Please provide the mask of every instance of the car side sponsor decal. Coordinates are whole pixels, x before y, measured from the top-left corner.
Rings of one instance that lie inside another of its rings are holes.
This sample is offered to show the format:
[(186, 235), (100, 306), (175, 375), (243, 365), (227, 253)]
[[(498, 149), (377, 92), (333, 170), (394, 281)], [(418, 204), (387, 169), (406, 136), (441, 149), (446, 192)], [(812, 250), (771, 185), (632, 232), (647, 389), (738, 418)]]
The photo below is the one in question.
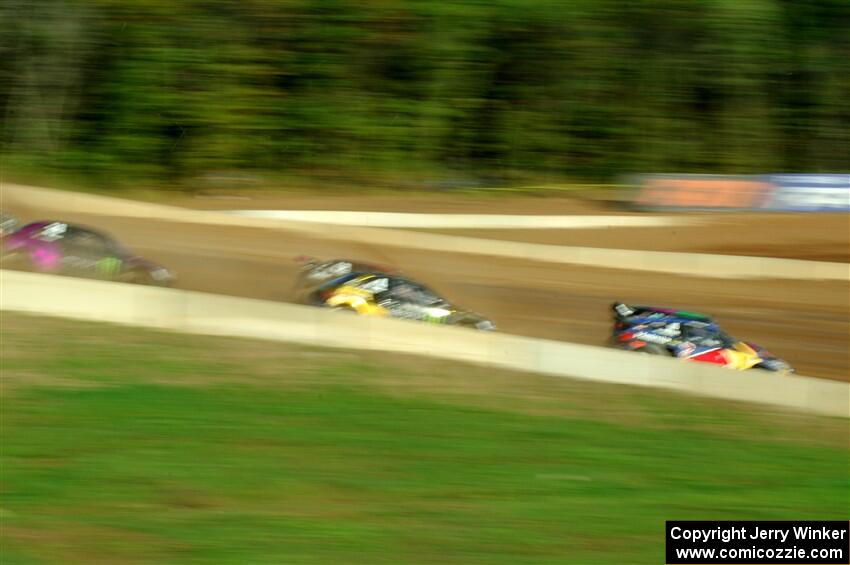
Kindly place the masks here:
[(116, 276), (120, 270), (122, 264), (122, 260), (112, 257), (108, 257), (99, 260), (96, 262), (95, 267), (99, 275), (105, 278), (112, 278)]
[(665, 345), (670, 343), (674, 340), (670, 337), (658, 335), (654, 333), (648, 332), (639, 332), (634, 336), (637, 338), (647, 342)]
[(694, 354), (696, 348), (694, 344), (689, 342), (684, 342), (679, 348), (677, 352), (677, 356), (687, 358)]

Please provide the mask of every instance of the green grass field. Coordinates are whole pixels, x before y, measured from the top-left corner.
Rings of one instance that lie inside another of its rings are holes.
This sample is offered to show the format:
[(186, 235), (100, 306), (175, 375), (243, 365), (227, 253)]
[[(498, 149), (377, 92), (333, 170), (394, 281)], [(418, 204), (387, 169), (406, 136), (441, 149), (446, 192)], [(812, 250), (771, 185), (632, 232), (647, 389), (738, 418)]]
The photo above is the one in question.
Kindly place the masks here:
[(663, 563), (665, 519), (847, 519), (850, 483), (847, 421), (792, 414), (638, 388), (597, 384), (498, 371), (422, 359), (239, 340), (181, 335), (2, 313), (2, 478), (0, 561), (5, 565), (24, 563), (404, 564), (408, 563), (509, 564)]

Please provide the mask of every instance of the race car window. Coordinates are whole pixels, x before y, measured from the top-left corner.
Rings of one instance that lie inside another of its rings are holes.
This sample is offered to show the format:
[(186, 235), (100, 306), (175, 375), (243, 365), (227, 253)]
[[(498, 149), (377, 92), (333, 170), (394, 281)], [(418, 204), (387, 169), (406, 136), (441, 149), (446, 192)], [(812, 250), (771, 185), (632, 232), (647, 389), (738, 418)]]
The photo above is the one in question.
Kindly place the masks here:
[(342, 261), (336, 261), (322, 264), (311, 270), (307, 277), (319, 279), (342, 276), (351, 272), (352, 268), (352, 264), (350, 262)]
[(689, 324), (684, 327), (684, 336), (689, 339), (698, 339), (715, 338), (719, 336), (719, 332), (716, 330), (704, 325), (697, 325)]
[(723, 332), (716, 326), (705, 324), (689, 324), (683, 327), (685, 328), (684, 337), (688, 340), (701, 345), (721, 345), (728, 346), (732, 344), (735, 340)]
[(67, 231), (62, 243), (67, 253), (79, 254), (89, 257), (101, 257), (109, 254), (109, 248), (106, 240), (98, 234), (85, 230), (71, 229)]
[(636, 313), (636, 311), (627, 305), (622, 303), (614, 304), (614, 309), (617, 314), (622, 317), (627, 317), (632, 315)]
[(379, 278), (370, 279), (365, 282), (360, 284), (359, 288), (365, 291), (375, 294), (379, 293), (386, 292), (389, 287), (389, 282), (387, 278), (383, 277)]
[(60, 222), (54, 222), (45, 226), (37, 233), (36, 237), (44, 241), (53, 242), (58, 240), (64, 237), (68, 230), (68, 225)]

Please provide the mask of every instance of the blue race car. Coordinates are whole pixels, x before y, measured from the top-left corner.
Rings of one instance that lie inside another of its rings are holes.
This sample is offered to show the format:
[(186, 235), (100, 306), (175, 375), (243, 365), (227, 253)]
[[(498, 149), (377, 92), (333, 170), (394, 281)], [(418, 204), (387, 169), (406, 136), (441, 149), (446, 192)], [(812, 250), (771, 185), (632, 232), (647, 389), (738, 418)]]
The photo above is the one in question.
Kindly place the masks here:
[(763, 348), (755, 344), (738, 340), (723, 332), (712, 318), (699, 313), (647, 306), (632, 306), (617, 302), (612, 305), (614, 320), (611, 342), (617, 348), (650, 354), (669, 356), (695, 361), (714, 364), (737, 370), (745, 370), (754, 368), (777, 372), (794, 372), (789, 364), (771, 354)]

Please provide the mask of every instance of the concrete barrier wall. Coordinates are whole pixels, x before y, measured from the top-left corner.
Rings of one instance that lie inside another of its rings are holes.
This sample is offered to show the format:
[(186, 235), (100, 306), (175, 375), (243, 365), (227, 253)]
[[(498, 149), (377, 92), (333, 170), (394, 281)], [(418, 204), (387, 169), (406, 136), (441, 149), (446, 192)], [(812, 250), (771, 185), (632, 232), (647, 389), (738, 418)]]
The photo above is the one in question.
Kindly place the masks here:
[(577, 229), (640, 227), (692, 226), (706, 223), (704, 219), (686, 216), (595, 215), (528, 215), (500, 214), (431, 213), (312, 210), (228, 210), (227, 214), (247, 217), (292, 220), (350, 226), (363, 226), (383, 228), (428, 229)]
[(406, 321), (364, 317), (311, 307), (184, 291), (0, 270), (0, 309), (156, 328), (191, 333), (253, 338), (333, 347), (401, 352), (550, 375), (604, 382), (670, 389), (696, 395), (757, 403), (839, 417), (850, 417), (850, 384), (801, 376), (784, 376), (756, 371), (743, 373), (701, 364), (583, 345)]
[(0, 188), (0, 200), (5, 203), (39, 207), (56, 211), (60, 219), (62, 211), (117, 216), (153, 218), (180, 222), (265, 228), (295, 232), (317, 238), (443, 252), (451, 252), (547, 262), (718, 278), (766, 278), (804, 280), (829, 280), (850, 281), (850, 265), (843, 263), (808, 261), (770, 258), (547, 245), (425, 233), (412, 231), (362, 227), (335, 226), (330, 230), (326, 224), (283, 219), (254, 218), (131, 201), (83, 193), (66, 192), (4, 183)]

